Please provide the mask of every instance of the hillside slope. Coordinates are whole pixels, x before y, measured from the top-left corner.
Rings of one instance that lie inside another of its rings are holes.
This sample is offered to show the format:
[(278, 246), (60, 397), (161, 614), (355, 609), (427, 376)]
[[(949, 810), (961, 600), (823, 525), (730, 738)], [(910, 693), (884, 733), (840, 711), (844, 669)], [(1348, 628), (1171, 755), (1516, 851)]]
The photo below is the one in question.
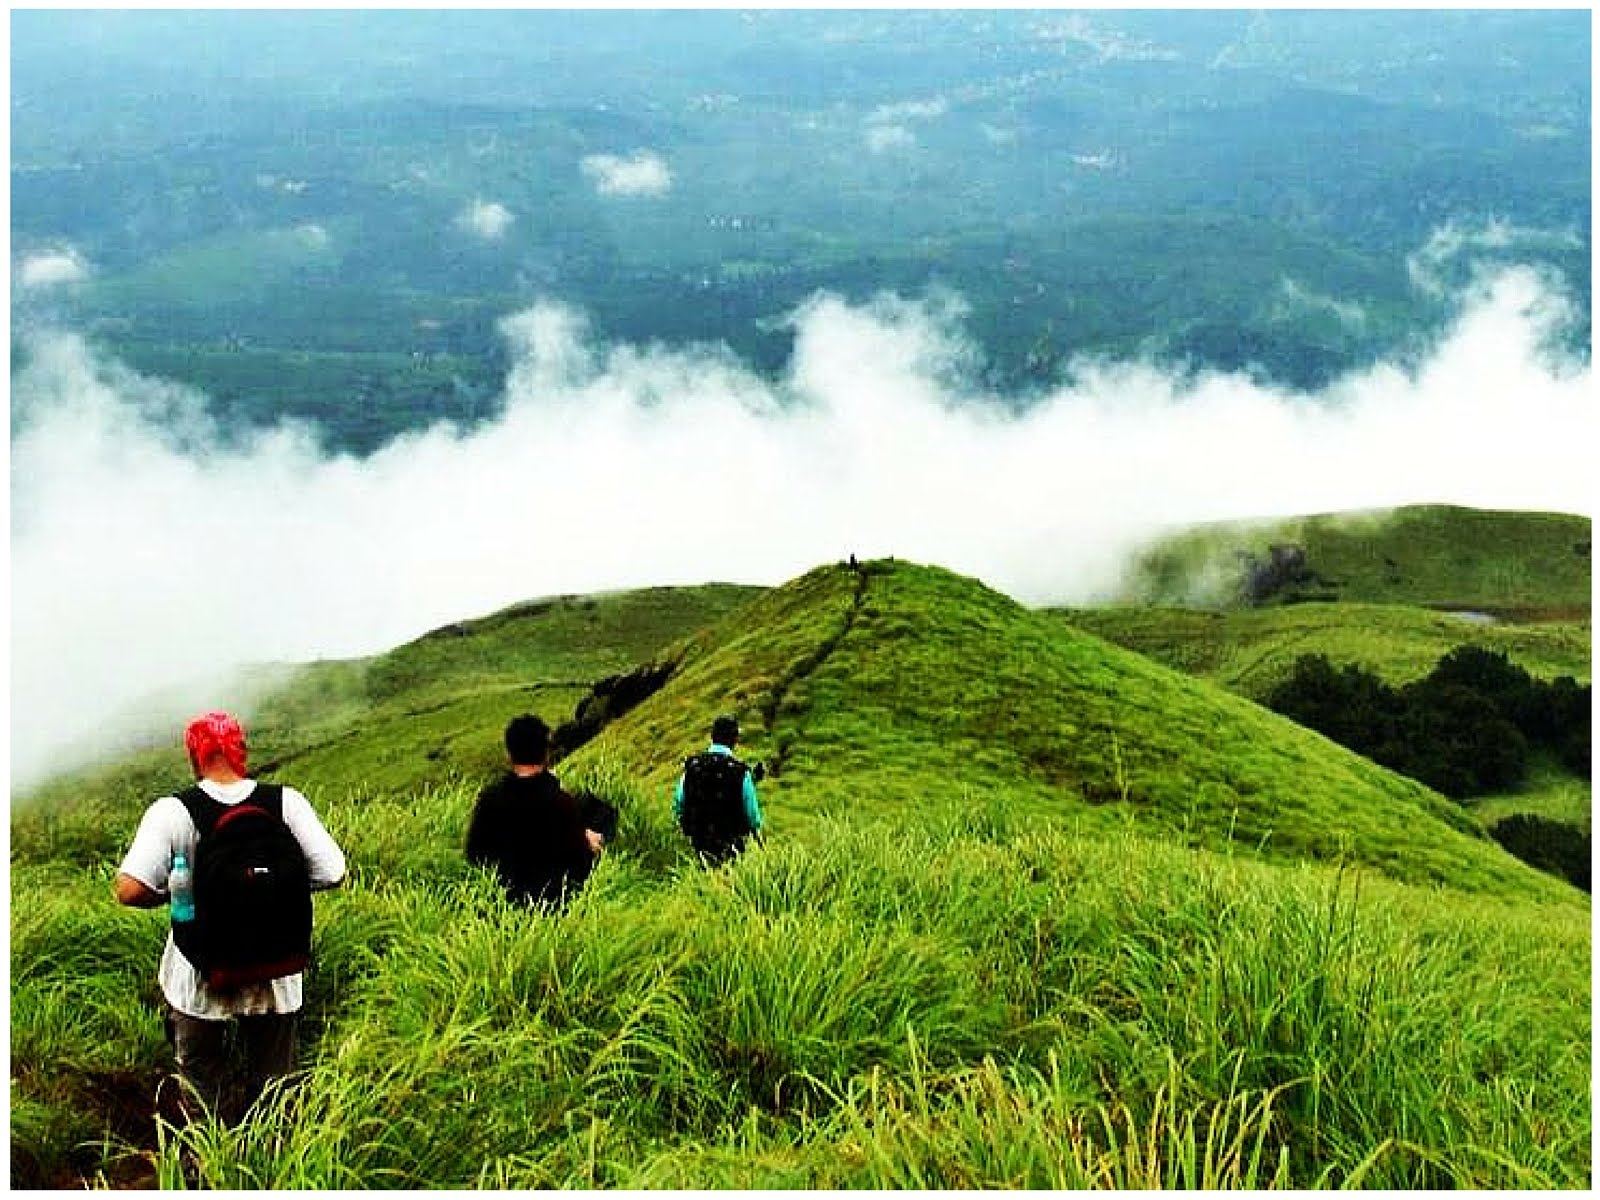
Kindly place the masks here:
[(1568, 893), (1482, 839), (1469, 816), (1445, 799), (1239, 697), (1024, 608), (981, 584), (939, 569), (891, 561), (824, 567), (760, 596), (659, 659), (674, 669), (664, 686), (573, 755), (571, 768), (621, 772), (664, 799), (683, 756), (699, 748), (713, 714), (734, 710), (745, 728), (745, 754), (770, 770), (762, 790), (776, 829), (795, 833), (819, 818), (868, 809), (912, 821), (926, 804), (965, 800), (980, 813), (990, 804), (1099, 829), (1129, 820), (1203, 846), (1366, 863), (1401, 879), (1549, 899)]
[(1591, 628), (1588, 620), (1511, 624), (1482, 623), (1453, 614), (1406, 606), (1348, 602), (1319, 602), (1230, 611), (1131, 607), (1050, 610), (1067, 623), (1180, 670), (1205, 678), (1259, 702), (1288, 676), (1298, 655), (1322, 653), (1337, 663), (1359, 665), (1395, 687), (1424, 677), (1444, 654), (1464, 644), (1502, 653), (1537, 677), (1548, 680), (1566, 674), (1585, 684), (1591, 678)]
[(1180, 531), (1149, 546), (1129, 574), (1122, 599), (1131, 604), (1238, 607), (1252, 567), (1269, 565), (1273, 545), (1298, 550), (1303, 570), (1260, 581), (1259, 601), (1338, 600), (1477, 611), (1527, 619), (1588, 616), (1592, 590), (1592, 521), (1582, 516), (1427, 505), (1375, 511), (1326, 514), (1274, 521), (1214, 523)]
[[(388, 652), (367, 658), (256, 668), (234, 692), (197, 699), (193, 707), (221, 706), (243, 714), (249, 734), (252, 770), (261, 777), (291, 782), (315, 797), (351, 793), (413, 795), (446, 779), (483, 779), (503, 765), (502, 732), (510, 716), (534, 711), (554, 725), (565, 719), (596, 679), (632, 666), (739, 606), (762, 589), (728, 583), (540, 599), (442, 627)], [(116, 856), (148, 800), (189, 780), (178, 724), (153, 743), (104, 763), (53, 778), (13, 798), (12, 841), (27, 856), (67, 854), (87, 864)]]
[[(740, 605), (761, 589), (738, 585), (707, 584), (694, 587), (657, 587), (594, 595), (553, 597), (514, 605), (485, 617), (452, 623), (360, 664), (359, 672), (343, 681), (314, 668), (260, 706), (255, 722), (259, 743), (279, 770), (326, 780), (329, 786), (419, 787), (454, 774), (481, 775), (498, 768), (502, 762), (501, 733), (507, 720), (519, 712), (534, 711), (554, 725), (565, 718), (595, 680), (626, 669)], [(323, 664), (323, 672), (347, 670), (342, 664)]]

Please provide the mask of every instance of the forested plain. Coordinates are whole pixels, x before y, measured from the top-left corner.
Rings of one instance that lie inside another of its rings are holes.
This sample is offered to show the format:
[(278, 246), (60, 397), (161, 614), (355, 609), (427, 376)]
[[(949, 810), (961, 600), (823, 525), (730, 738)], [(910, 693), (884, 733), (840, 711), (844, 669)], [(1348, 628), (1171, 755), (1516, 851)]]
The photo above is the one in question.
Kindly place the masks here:
[[(1587, 24), (1586, 14), (1425, 14), (1196, 14), (910, 13), (482, 14), (446, 25), (437, 14), (394, 14), (360, 25), (317, 16), (319, 36), (291, 42), (288, 25), (227, 14), (168, 15), (184, 49), (107, 59), (116, 40), (42, 14), (19, 21), (14, 54), (12, 212), (17, 255), (73, 253), (83, 276), (67, 288), (18, 288), (14, 341), (42, 324), (70, 322), (139, 369), (196, 385), (228, 426), (309, 419), (333, 449), (370, 452), (399, 432), (446, 418), (469, 425), (494, 416), (504, 373), (500, 320), (547, 297), (579, 307), (612, 342), (724, 345), (759, 372), (781, 375), (793, 344), (792, 312), (814, 294), (960, 297), (982, 384), (1018, 406), (1068, 379), (1082, 355), (1150, 359), (1176, 370), (1223, 368), (1311, 391), (1376, 359), (1416, 357), (1446, 325), (1474, 271), (1497, 258), (1542, 264), (1578, 308), (1567, 348), (1587, 354), (1590, 279)], [(608, 191), (587, 164), (603, 158), (660, 163), (660, 186)], [(255, 47), (249, 70), (227, 69), (235, 38)], [(160, 22), (135, 30), (157, 42)]]

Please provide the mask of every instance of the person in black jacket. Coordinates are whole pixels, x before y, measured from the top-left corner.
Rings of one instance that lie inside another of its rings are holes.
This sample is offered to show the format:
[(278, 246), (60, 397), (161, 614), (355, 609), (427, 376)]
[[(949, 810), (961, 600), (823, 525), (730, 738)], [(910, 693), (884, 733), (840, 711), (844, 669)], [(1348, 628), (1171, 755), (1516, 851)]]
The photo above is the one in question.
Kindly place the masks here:
[(505, 744), (510, 761), (510, 771), (480, 791), (468, 830), (465, 858), (475, 865), (492, 866), (511, 900), (522, 903), (561, 906), (584, 884), (605, 842), (602, 835), (585, 827), (577, 801), (565, 791), (547, 765), (551, 730), (540, 717), (525, 714), (512, 719), (505, 730)]

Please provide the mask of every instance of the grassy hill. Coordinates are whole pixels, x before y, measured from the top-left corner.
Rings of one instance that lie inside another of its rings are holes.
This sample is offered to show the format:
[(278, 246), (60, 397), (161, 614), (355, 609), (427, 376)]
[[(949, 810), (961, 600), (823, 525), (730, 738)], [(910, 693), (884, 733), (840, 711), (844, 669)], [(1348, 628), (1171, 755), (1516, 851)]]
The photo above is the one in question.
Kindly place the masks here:
[(1460, 807), (1253, 704), (1033, 612), (974, 581), (937, 569), (890, 561), (821, 568), (746, 605), (666, 656), (676, 667), (666, 685), (573, 757), (574, 767), (601, 765), (665, 793), (685, 754), (697, 749), (712, 715), (727, 708), (741, 716), (748, 755), (765, 761), (772, 775), (763, 790), (776, 823), (787, 827), (867, 809), (911, 823), (928, 803), (949, 800), (977, 806), (999, 797), (1027, 812), (1103, 829), (1128, 820), (1199, 845), (1369, 863), (1404, 878), (1532, 895), (1548, 894), (1545, 883), (1482, 839)]
[(1473, 611), (1518, 618), (1588, 617), (1592, 592), (1592, 523), (1588, 518), (1566, 514), (1513, 512), (1444, 506), (1413, 506), (1367, 513), (1326, 514), (1279, 521), (1217, 523), (1183, 530), (1148, 547), (1128, 576), (1124, 599), (1131, 604), (1206, 607), (1238, 607), (1244, 556), (1265, 559), (1274, 544), (1302, 549), (1308, 576), (1271, 594), (1272, 603), (1311, 599), (1351, 601)]
[[(318, 964), (308, 979), (300, 1084), (236, 1130), (205, 1123), (180, 1133), (155, 1121), (151, 1101), (167, 1061), (154, 976), (166, 915), (115, 909), (108, 882), (145, 803), (182, 776), (181, 752), (164, 746), (16, 800), (11, 824), (12, 1185), (177, 1186), (185, 1148), (208, 1186), (232, 1188), (857, 1187), (1588, 1187), (1591, 1171), (1589, 898), (1501, 852), (1462, 808), (1262, 709), (1215, 678), (1198, 678), (937, 567), (889, 561), (821, 567), (781, 587), (666, 589), (541, 601), (443, 628), (383, 656), (297, 670), (257, 708), (250, 727), (257, 769), (307, 790), (351, 860), (349, 885), (318, 900)], [(599, 679), (644, 668), (666, 680), (558, 766), (569, 786), (600, 791), (622, 809), (621, 833), (575, 906), (559, 919), (518, 912), (459, 853), (477, 783), (498, 765), (504, 719), (529, 708), (559, 723)], [(727, 869), (701, 871), (670, 823), (670, 783), (719, 711), (739, 713), (750, 758), (764, 762), (770, 840)], [(1577, 654), (1556, 638), (1551, 664)]]
[[(405, 796), (454, 778), (485, 778), (503, 764), (502, 732), (510, 716), (534, 711), (554, 725), (567, 718), (595, 680), (635, 664), (761, 591), (744, 585), (711, 584), (532, 600), (481, 618), (456, 622), (373, 658), (258, 668), (241, 691), (255, 773), (292, 782), (313, 796), (351, 792)], [(178, 730), (166, 740), (102, 767), (48, 781), (12, 806), (13, 845), (25, 856), (74, 861), (86, 866), (117, 856), (144, 803), (188, 778)]]
[(1289, 675), (1297, 656), (1321, 653), (1337, 663), (1358, 665), (1396, 686), (1424, 677), (1445, 653), (1463, 644), (1503, 653), (1537, 677), (1548, 680), (1566, 674), (1585, 684), (1591, 679), (1592, 628), (1588, 619), (1508, 624), (1472, 621), (1458, 615), (1402, 605), (1353, 602), (1317, 602), (1228, 611), (1124, 606), (1051, 610), (1071, 625), (1260, 702)]

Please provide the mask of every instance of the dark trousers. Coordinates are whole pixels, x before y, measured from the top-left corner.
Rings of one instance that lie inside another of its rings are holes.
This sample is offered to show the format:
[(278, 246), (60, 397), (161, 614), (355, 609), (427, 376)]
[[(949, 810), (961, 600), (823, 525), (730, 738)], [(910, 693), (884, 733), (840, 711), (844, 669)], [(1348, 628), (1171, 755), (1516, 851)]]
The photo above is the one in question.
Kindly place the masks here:
[[(225, 1020), (202, 1020), (168, 1008), (166, 1026), (180, 1077), (192, 1086), (210, 1111), (230, 1123), (240, 1119), (271, 1079), (290, 1074), (295, 1066), (298, 1013), (241, 1016)], [(244, 1062), (242, 1073), (233, 1066), (229, 1027), (233, 1025)], [(185, 1115), (192, 1118), (193, 1097), (185, 1095), (182, 1102)]]

